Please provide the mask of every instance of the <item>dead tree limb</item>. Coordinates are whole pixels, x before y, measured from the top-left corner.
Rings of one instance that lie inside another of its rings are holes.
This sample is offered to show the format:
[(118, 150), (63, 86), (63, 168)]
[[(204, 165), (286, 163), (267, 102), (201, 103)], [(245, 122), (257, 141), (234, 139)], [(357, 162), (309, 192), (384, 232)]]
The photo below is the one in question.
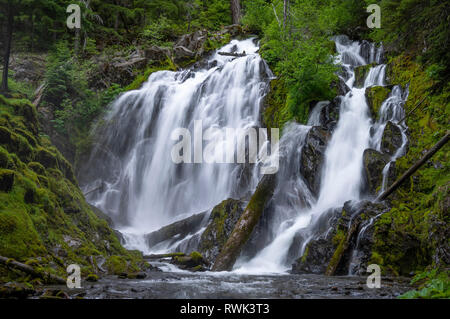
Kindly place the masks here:
[(43, 279), (46, 283), (66, 284), (66, 280), (60, 277), (41, 271), (36, 270), (32, 267), (28, 265), (18, 262), (10, 258), (5, 258), (7, 257), (0, 256), (0, 264), (4, 264), (7, 268), (11, 268), (19, 270), (32, 276), (32, 277), (39, 278)]
[(234, 53), (222, 52), (218, 52), (219, 55), (226, 56), (239, 57), (243, 57), (247, 55), (244, 51), (244, 53)]
[(450, 137), (450, 132), (447, 132), (445, 136), (430, 149), (423, 157), (410, 168), (395, 182), (383, 193), (377, 198), (378, 202), (384, 200), (390, 195), (406, 180), (413, 174), (425, 163), (438, 151), (449, 141)]

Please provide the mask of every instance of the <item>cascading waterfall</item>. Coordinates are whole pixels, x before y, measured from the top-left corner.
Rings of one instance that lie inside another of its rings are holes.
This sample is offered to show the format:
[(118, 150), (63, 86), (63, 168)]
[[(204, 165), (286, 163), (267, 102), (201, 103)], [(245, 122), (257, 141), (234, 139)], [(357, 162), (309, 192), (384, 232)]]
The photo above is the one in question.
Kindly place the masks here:
[[(246, 56), (237, 58), (224, 56), (214, 53), (201, 68), (193, 68), (178, 72), (164, 71), (153, 73), (141, 89), (125, 93), (116, 100), (107, 116), (98, 125), (94, 132), (97, 139), (89, 161), (83, 167), (81, 180), (89, 202), (106, 212), (125, 236), (129, 248), (135, 248), (148, 251), (142, 235), (190, 215), (209, 210), (221, 201), (230, 197), (239, 198), (256, 187), (259, 178), (255, 168), (248, 172), (242, 164), (224, 164), (190, 163), (174, 164), (171, 158), (171, 151), (176, 141), (171, 140), (171, 135), (176, 128), (187, 128), (194, 138), (195, 121), (202, 120), (203, 129), (212, 127), (242, 129), (259, 127), (260, 108), (272, 73), (257, 53), (258, 49), (253, 38), (241, 41), (234, 40), (219, 51), (226, 52), (245, 52)], [(232, 147), (232, 153), (237, 147), (231, 143), (224, 143), (223, 148)]]
[[(325, 156), (325, 162), (322, 170), (320, 191), (317, 200), (310, 200), (311, 206), (304, 205), (300, 206), (293, 203), (289, 210), (295, 212), (294, 216), (282, 221), (277, 220), (278, 232), (271, 242), (249, 261), (241, 258), (235, 266), (235, 271), (243, 273), (257, 273), (285, 271), (289, 269), (292, 258), (288, 258), (289, 249), (293, 244), (295, 236), (302, 238), (298, 257), (302, 255), (308, 241), (317, 235), (317, 223), (323, 222), (323, 216), (333, 208), (342, 207), (345, 202), (350, 200), (357, 201), (361, 200), (363, 179), (363, 152), (372, 145), (379, 149), (381, 135), (388, 120), (399, 121), (402, 114), (402, 104), (405, 98), (399, 87), (395, 87), (388, 100), (383, 103), (379, 122), (373, 124), (365, 96), (366, 87), (384, 85), (385, 71), (386, 66), (380, 63), (382, 59), (383, 51), (382, 47), (376, 48), (374, 44), (353, 42), (343, 35), (335, 38), (338, 55), (337, 62), (341, 62), (343, 71), (340, 77), (351, 90), (341, 98), (339, 120), (326, 149)], [(370, 69), (361, 88), (355, 86), (355, 75), (354, 68), (371, 63), (379, 64)], [(320, 111), (327, 104), (320, 101), (311, 113), (308, 125), (318, 125)], [(299, 125), (294, 129), (302, 131), (312, 128)], [(300, 152), (290, 159), (300, 163)], [(280, 144), (287, 143), (283, 140), (294, 133), (290, 132), (281, 138)], [(403, 151), (404, 146), (391, 159), (395, 160)], [(299, 183), (299, 187), (303, 188), (302, 194), (307, 192), (307, 187)], [(362, 48), (370, 44), (369, 51)], [(371, 129), (376, 132), (371, 137)], [(276, 192), (283, 186), (278, 185)], [(402, 133), (407, 128), (402, 127)], [(280, 203), (274, 203), (275, 208)], [(365, 51), (366, 57), (361, 56)]]

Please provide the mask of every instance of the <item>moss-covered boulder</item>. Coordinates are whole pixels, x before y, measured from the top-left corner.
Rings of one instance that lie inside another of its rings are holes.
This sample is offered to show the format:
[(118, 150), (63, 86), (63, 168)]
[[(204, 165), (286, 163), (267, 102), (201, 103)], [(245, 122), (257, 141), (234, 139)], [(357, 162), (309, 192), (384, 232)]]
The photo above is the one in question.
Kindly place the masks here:
[(381, 149), (383, 153), (393, 156), (402, 145), (403, 141), (402, 133), (399, 127), (390, 121), (388, 121), (383, 132), (381, 144)]
[(365, 80), (370, 70), (374, 65), (372, 64), (369, 64), (365, 65), (356, 67), (354, 71), (355, 75), (355, 78), (354, 87), (361, 88), (364, 86)]
[(317, 195), (320, 189), (321, 173), (320, 175), (324, 160), (326, 147), (331, 136), (329, 132), (320, 127), (312, 127), (306, 137), (302, 152), (300, 170), (312, 193)]
[(373, 118), (377, 120), (379, 117), (379, 112), (382, 104), (388, 97), (391, 91), (392, 90), (388, 87), (382, 86), (374, 86), (366, 89), (365, 93), (366, 99), (368, 106)]
[(367, 184), (367, 190), (370, 195), (376, 195), (382, 185), (383, 177), (383, 170), (387, 164), (390, 160), (390, 156), (379, 152), (373, 149), (368, 149), (364, 151), (363, 158), (364, 171), (365, 173)]
[(233, 230), (236, 223), (242, 214), (245, 207), (243, 201), (232, 199), (228, 199), (217, 205), (212, 211), (210, 217), (208, 226), (202, 234), (199, 245), (199, 251), (210, 264), (213, 264), (216, 258), (221, 251)]
[(262, 214), (264, 209), (269, 201), (272, 197), (276, 186), (277, 175), (264, 175), (249, 202), (245, 210), (240, 217), (222, 250), (216, 259), (212, 269), (214, 271), (227, 271), (231, 270), (243, 247), (247, 242), (250, 237)]
[(187, 270), (195, 272), (204, 271), (208, 269), (206, 268), (209, 264), (205, 258), (199, 253), (199, 252), (195, 251), (188, 256), (174, 256), (171, 261), (172, 263), (176, 265), (180, 268), (184, 270)]

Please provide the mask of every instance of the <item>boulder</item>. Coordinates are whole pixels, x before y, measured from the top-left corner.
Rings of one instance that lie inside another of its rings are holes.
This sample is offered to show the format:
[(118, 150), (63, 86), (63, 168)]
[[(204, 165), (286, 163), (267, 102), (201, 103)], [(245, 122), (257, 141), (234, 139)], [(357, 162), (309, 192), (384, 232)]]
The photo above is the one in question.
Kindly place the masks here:
[(336, 126), (339, 119), (340, 109), (341, 98), (337, 97), (331, 102), (323, 107), (320, 113), (320, 126), (331, 132), (333, 131)]
[(171, 50), (167, 48), (163, 48), (156, 46), (151, 46), (151, 47), (144, 49), (144, 55), (145, 59), (153, 61), (163, 61), (167, 59), (171, 55), (170, 51)]
[(213, 264), (216, 258), (221, 251), (232, 232), (236, 223), (239, 219), (243, 212), (245, 207), (243, 201), (232, 199), (228, 199), (219, 204), (212, 210), (207, 228), (206, 228), (201, 237), (199, 245), (199, 251), (209, 263)]
[(367, 181), (367, 189), (369, 194), (373, 196), (377, 194), (379, 187), (381, 187), (383, 178), (383, 174), (382, 173), (384, 168), (390, 160), (390, 156), (379, 152), (373, 149), (368, 149), (364, 151), (363, 158), (363, 162), (365, 174)]
[(196, 53), (183, 46), (175, 46), (173, 50), (173, 52), (174, 62), (177, 63), (185, 62), (186, 60), (190, 60), (194, 58), (196, 55)]
[(264, 175), (258, 185), (245, 210), (241, 215), (218, 257), (217, 257), (212, 269), (214, 271), (227, 271), (231, 270), (243, 247), (247, 242), (251, 235), (255, 227), (259, 221), (264, 209), (269, 201), (272, 197), (276, 186), (276, 174)]
[(198, 252), (193, 251), (189, 256), (177, 256), (173, 257), (171, 263), (172, 263), (178, 266), (179, 268), (195, 272), (201, 271), (205, 271), (207, 270), (206, 266), (208, 266), (208, 263), (202, 255)]
[(361, 88), (364, 86), (365, 80), (370, 70), (373, 66), (372, 64), (366, 64), (368, 65), (364, 65), (356, 67), (354, 71), (355, 75), (355, 78), (354, 87)]
[(388, 154), (392, 157), (401, 146), (402, 146), (403, 142), (402, 134), (400, 128), (396, 125), (390, 121), (389, 120), (386, 124), (383, 134), (381, 144), (381, 149), (383, 153)]
[(366, 89), (365, 94), (366, 100), (373, 118), (378, 119), (380, 109), (382, 104), (388, 97), (391, 91), (392, 90), (388, 87), (380, 86), (374, 86)]
[(320, 190), (321, 170), (324, 160), (324, 156), (327, 144), (332, 135), (329, 132), (320, 127), (315, 126), (311, 128), (306, 137), (302, 152), (300, 170), (312, 193), (317, 196)]

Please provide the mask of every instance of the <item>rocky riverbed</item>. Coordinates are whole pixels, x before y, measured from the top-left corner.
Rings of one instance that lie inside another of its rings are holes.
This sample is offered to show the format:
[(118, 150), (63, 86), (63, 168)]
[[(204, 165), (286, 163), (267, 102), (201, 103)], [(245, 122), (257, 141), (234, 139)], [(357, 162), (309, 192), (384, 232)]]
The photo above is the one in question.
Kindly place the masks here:
[(195, 299), (199, 298), (210, 299), (228, 298), (233, 299), (252, 298), (271, 298), (275, 299), (284, 298), (306, 299), (313, 298), (354, 298), (359, 299), (382, 298), (394, 298), (411, 289), (408, 278), (381, 278), (381, 288), (369, 289), (366, 284), (366, 277), (352, 276), (344, 276), (334, 277), (308, 274), (302, 275), (247, 275), (223, 272), (219, 273), (157, 272), (149, 272), (144, 280), (120, 279), (113, 277), (106, 277), (94, 283), (82, 282), (82, 289), (71, 289), (61, 286), (50, 286), (45, 288), (49, 290), (61, 290), (65, 292), (65, 296), (71, 298), (102, 299), (167, 299), (178, 298)]

